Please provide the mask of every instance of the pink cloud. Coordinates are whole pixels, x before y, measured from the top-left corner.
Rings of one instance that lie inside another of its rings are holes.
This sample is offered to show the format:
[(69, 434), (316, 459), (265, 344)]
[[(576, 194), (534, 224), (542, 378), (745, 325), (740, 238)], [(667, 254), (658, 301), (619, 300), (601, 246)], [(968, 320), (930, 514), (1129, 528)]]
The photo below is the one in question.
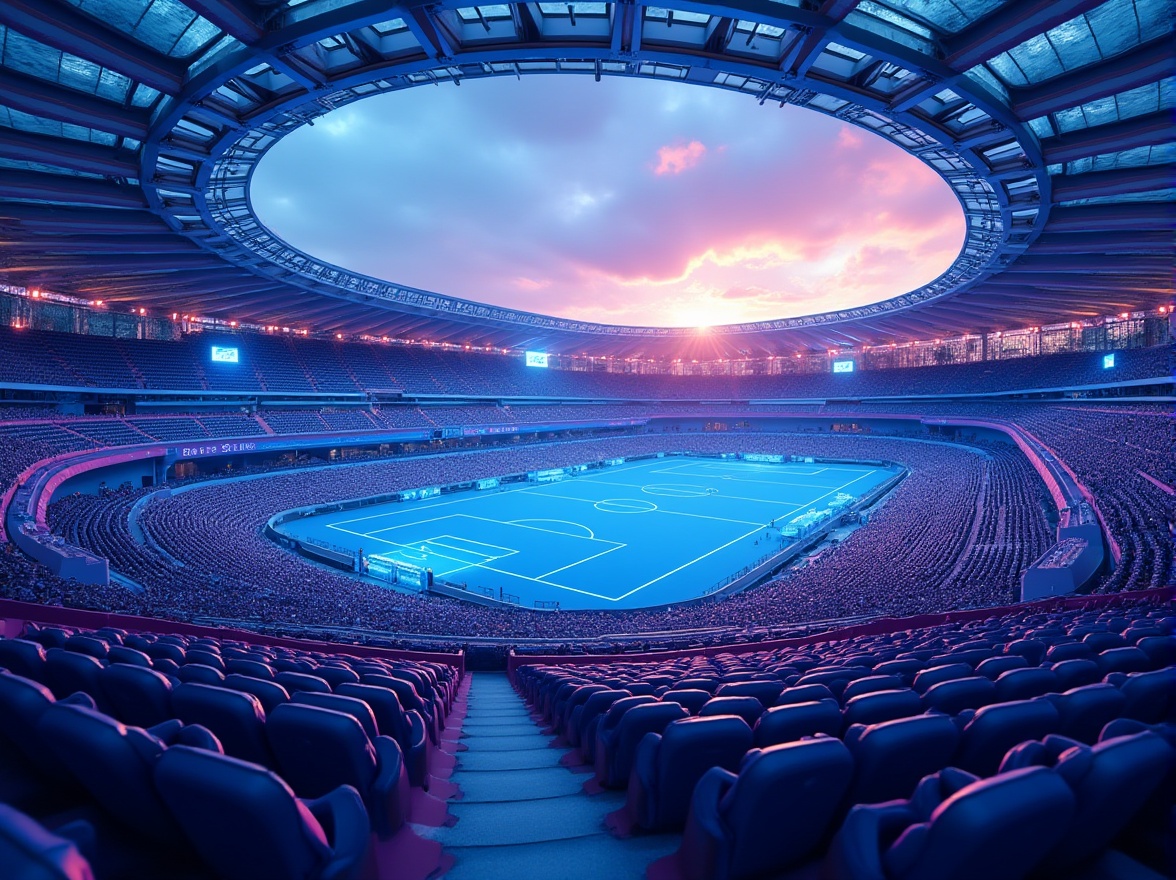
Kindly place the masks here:
[(856, 129), (848, 125), (842, 125), (838, 132), (836, 140), (837, 147), (844, 150), (859, 148), (863, 143), (863, 139), (861, 129)]
[(697, 165), (707, 153), (707, 147), (699, 141), (693, 140), (686, 144), (669, 145), (660, 147), (657, 152), (659, 162), (654, 168), (654, 175), (661, 176), (667, 174), (679, 174)]

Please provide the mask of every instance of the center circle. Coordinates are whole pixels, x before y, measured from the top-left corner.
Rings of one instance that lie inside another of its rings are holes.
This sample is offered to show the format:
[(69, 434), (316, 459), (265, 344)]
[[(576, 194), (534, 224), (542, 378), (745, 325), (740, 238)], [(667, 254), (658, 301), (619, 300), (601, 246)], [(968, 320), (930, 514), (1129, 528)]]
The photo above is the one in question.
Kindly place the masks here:
[(593, 507), (603, 512), (628, 514), (652, 512), (658, 510), (658, 506), (652, 502), (641, 499), (605, 499), (595, 503)]

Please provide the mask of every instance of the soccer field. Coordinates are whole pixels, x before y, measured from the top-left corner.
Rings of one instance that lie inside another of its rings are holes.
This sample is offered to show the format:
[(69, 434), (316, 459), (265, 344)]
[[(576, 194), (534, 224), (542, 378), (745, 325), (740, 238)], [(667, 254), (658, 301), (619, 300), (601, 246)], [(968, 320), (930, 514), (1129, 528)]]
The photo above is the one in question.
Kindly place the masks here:
[(859, 498), (892, 475), (892, 471), (861, 465), (765, 463), (695, 458), (669, 457), (592, 470), (557, 482), (508, 485), (500, 489), (449, 494), (423, 501), (396, 502), (293, 520), (281, 526), (289, 537), (314, 539), (432, 569), (437, 579), (516, 596), (525, 608), (537, 602), (558, 602), (563, 609), (624, 609), (671, 603), (698, 597), (738, 571), (781, 547), (780, 533), (768, 529), (770, 522), (780, 526), (811, 508), (823, 509), (842, 491)]

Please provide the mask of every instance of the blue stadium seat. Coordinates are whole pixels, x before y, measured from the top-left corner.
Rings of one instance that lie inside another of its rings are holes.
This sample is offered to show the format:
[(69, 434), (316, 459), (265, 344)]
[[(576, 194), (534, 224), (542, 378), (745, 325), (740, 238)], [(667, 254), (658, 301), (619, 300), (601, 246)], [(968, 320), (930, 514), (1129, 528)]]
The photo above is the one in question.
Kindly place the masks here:
[(972, 676), (941, 681), (927, 689), (923, 694), (923, 703), (925, 707), (953, 715), (967, 709), (973, 709), (995, 702), (998, 698), (995, 683), (981, 676)]
[(45, 663), (45, 648), (37, 642), (20, 639), (0, 638), (0, 668), (8, 669), (12, 674), (37, 681), (41, 680)]
[(230, 672), (225, 677), (222, 687), (251, 694), (257, 698), (267, 714), (276, 706), (289, 701), (290, 695), (281, 685), (271, 679), (255, 678), (251, 676)]
[(854, 760), (840, 740), (822, 737), (749, 751), (736, 774), (716, 767), (706, 773), (695, 788), (681, 845), (673, 859), (685, 880), (742, 880), (773, 875), (804, 862), (819, 851), (833, 823), (852, 776)]
[(103, 669), (99, 678), (106, 705), (114, 717), (127, 724), (142, 727), (151, 727), (173, 717), (171, 698), (173, 688), (171, 680), (155, 670), (141, 666), (115, 663)]
[(267, 766), (273, 766), (273, 759), (265, 733), (266, 715), (258, 699), (250, 694), (198, 683), (181, 683), (172, 692), (172, 705), (175, 716), (187, 724), (199, 724), (211, 730), (221, 742), (227, 755)]
[(378, 736), (372, 741), (353, 715), (330, 709), (290, 702), (276, 707), (266, 723), (266, 733), (283, 777), (301, 797), (322, 797), (339, 786), (351, 786), (360, 793), (371, 817), (372, 829), (382, 838), (389, 838), (402, 827), (409, 815), (409, 783), (400, 748), (391, 737)]
[(1048, 696), (1058, 712), (1060, 720), (1058, 732), (1061, 736), (1087, 744), (1095, 743), (1106, 724), (1121, 715), (1127, 703), (1126, 697), (1112, 685), (1104, 682), (1076, 687), (1059, 694)]
[(837, 701), (837, 697), (827, 685), (816, 683), (814, 684), (795, 686), (785, 688), (777, 699), (774, 705), (779, 706), (830, 699)]
[(921, 779), (950, 765), (960, 740), (960, 734), (952, 719), (944, 715), (921, 715), (868, 725), (852, 725), (842, 739), (855, 759), (854, 779), (847, 795), (847, 804), (866, 804), (910, 797)]
[[(670, 722), (691, 716), (677, 703), (662, 703), (650, 698), (652, 702), (633, 705), (620, 714), (614, 727), (607, 727), (602, 723), (598, 733), (595, 770), (597, 782), (606, 788), (623, 788), (627, 786), (637, 748), (642, 738), (649, 732), (661, 733)], [(634, 700), (643, 698), (638, 696), (625, 699)], [(615, 709), (623, 700), (613, 705)]]
[(660, 733), (651, 732), (645, 735), (638, 747), (628, 788), (626, 811), (637, 825), (649, 831), (661, 831), (681, 828), (685, 823), (694, 787), (705, 773), (715, 766), (733, 772), (753, 745), (753, 731), (742, 718), (730, 715), (688, 718), (672, 722)]
[(49, 831), (33, 819), (9, 805), (0, 802), (0, 865), (4, 866), (5, 876), (18, 880), (94, 880), (95, 876), (90, 865), (74, 841)]
[(580, 751), (581, 756), (590, 761), (594, 750), (596, 731), (603, 716), (616, 701), (633, 695), (627, 690), (605, 690), (593, 693), (586, 701), (575, 708), (572, 712), (566, 735), (569, 743)]
[(754, 696), (714, 696), (699, 711), (699, 718), (711, 717), (719, 715), (735, 715), (743, 719), (749, 727), (754, 726), (757, 721), (764, 711), (763, 703)]
[(1007, 702), (1035, 697), (1050, 693), (1060, 693), (1059, 683), (1056, 675), (1050, 668), (1037, 666), (1028, 668), (1009, 670), (996, 678), (996, 699), (1001, 702)]
[(783, 689), (783, 683), (777, 680), (750, 680), (741, 682), (728, 682), (723, 684), (716, 690), (715, 695), (719, 697), (734, 696), (749, 696), (758, 699), (764, 709), (773, 706)]
[(1037, 766), (982, 780), (952, 767), (924, 779), (909, 800), (853, 807), (833, 840), (821, 872), (829, 880), (1023, 880), (1064, 836), (1076, 811), (1075, 798), (1064, 781), (1049, 770)]
[(1134, 734), (1105, 740), (1092, 747), (1061, 737), (1046, 737), (1043, 742), (1028, 742), (1011, 751), (1001, 768), (1002, 772), (1023, 767), (1052, 767), (1073, 791), (1076, 801), (1076, 813), (1066, 833), (1047, 854), (1040, 870), (1052, 877), (1072, 876), (1078, 870), (1093, 863), (1111, 842), (1132, 820), (1167, 776), (1176, 761), (1176, 751), (1158, 735), (1149, 730)]
[(369, 843), (369, 820), (362, 801), (355, 789), (343, 786), (315, 800), (299, 800), (279, 777), (259, 765), (185, 746), (167, 748), (156, 764), (154, 776), (158, 792), (203, 860), (224, 880), (256, 880), (265, 876), (293, 880), (354, 880), (361, 874)]
[(99, 677), (103, 669), (102, 662), (91, 656), (54, 647), (47, 650), (42, 680), (59, 700), (81, 691), (87, 694), (97, 701), (101, 692)]
[(405, 712), (395, 692), (373, 685), (343, 683), (336, 693), (364, 701), (374, 714), (379, 735), (390, 736), (399, 744), (404, 758), (410, 782), (413, 787), (424, 788), (428, 787), (428, 740), (423, 719), (417, 711)]
[(842, 728), (842, 714), (835, 700), (831, 698), (774, 707), (766, 711), (756, 722), (754, 729), (754, 745), (760, 748), (795, 741), (818, 734), (838, 736)]
[(1039, 739), (1058, 730), (1060, 719), (1058, 711), (1047, 698), (991, 704), (978, 709), (964, 725), (959, 750), (955, 759), (955, 765), (978, 776), (988, 776), (996, 772), (1006, 752), (1018, 744), (1027, 740)]
[(711, 698), (713, 694), (701, 689), (681, 689), (676, 688), (665, 691), (660, 698), (663, 702), (675, 702), (682, 706), (692, 715), (697, 715), (701, 709)]
[(923, 711), (923, 704), (915, 690), (904, 688), (893, 690), (872, 692), (853, 697), (846, 703), (843, 713), (843, 730), (854, 724), (871, 724), (919, 714)]

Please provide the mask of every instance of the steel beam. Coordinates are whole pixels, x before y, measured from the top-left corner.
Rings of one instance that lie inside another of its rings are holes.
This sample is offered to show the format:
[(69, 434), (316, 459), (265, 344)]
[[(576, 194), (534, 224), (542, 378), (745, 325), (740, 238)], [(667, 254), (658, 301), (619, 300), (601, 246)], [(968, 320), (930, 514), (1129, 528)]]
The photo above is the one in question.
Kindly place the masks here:
[(1176, 137), (1172, 114), (1168, 110), (1074, 131), (1042, 140), (1041, 145), (1045, 163), (1062, 163), (1106, 153), (1116, 152), (1143, 146), (1171, 143)]
[(18, 232), (29, 235), (80, 233), (106, 235), (145, 234), (162, 233), (169, 229), (158, 216), (144, 211), (124, 210), (106, 210), (87, 208), (75, 208), (24, 203), (0, 203), (0, 222), (6, 219), (13, 221)]
[(1176, 181), (1176, 163), (1090, 172), (1074, 175), (1055, 175), (1052, 179), (1052, 197), (1054, 203), (1092, 197), (1125, 195), (1164, 189), (1172, 187)]
[(183, 63), (150, 49), (80, 12), (74, 7), (59, 0), (5, 0), (0, 5), (0, 22), (31, 38), (65, 52), (87, 59), (170, 95), (177, 94), (184, 80), (186, 67)]
[(248, 0), (185, 0), (185, 5), (243, 43), (252, 44), (261, 38), (266, 32), (263, 22), (263, 12)]
[(1106, 0), (1018, 0), (1003, 5), (957, 34), (943, 38), (947, 64), (958, 70), (966, 70), (1088, 11), (1102, 4)]
[(145, 111), (121, 106), (40, 80), (7, 70), (0, 70), (0, 92), (4, 104), (15, 110), (48, 119), (88, 127), (120, 136), (144, 139), (148, 127), (149, 117)]
[(1176, 204), (1169, 202), (1150, 203), (1138, 202), (1132, 203), (1059, 207), (1052, 210), (1045, 228), (1045, 233), (1062, 232), (1092, 232), (1122, 230), (1170, 230), (1176, 227)]
[(121, 208), (146, 208), (146, 200), (138, 187), (113, 183), (105, 180), (18, 170), (7, 170), (0, 178), (0, 199), (26, 199), (53, 203)]
[(134, 154), (126, 150), (120, 150), (74, 139), (24, 132), (8, 128), (0, 128), (0, 157), (19, 161), (33, 158), (40, 163), (71, 170), (118, 177), (136, 177), (139, 172), (139, 165)]
[(1024, 121), (1164, 79), (1169, 76), (1176, 65), (1176, 42), (1167, 34), (1116, 57), (1078, 69), (1030, 87), (1010, 89), (1012, 108), (1016, 117)]

